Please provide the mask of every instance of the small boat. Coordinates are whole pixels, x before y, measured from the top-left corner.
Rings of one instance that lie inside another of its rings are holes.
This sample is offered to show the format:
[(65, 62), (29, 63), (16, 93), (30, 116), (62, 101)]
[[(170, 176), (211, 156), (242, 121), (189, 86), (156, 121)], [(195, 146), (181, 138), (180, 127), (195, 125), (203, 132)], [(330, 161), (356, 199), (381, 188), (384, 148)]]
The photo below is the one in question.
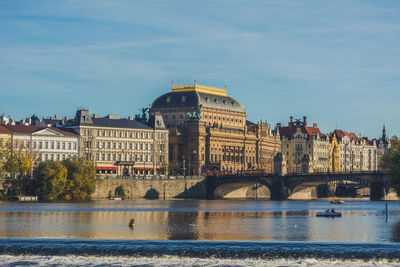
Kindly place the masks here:
[(110, 200), (122, 200), (122, 198), (120, 197), (114, 197), (110, 198)]
[(322, 212), (317, 212), (316, 215), (318, 217), (341, 217), (342, 213), (341, 215), (341, 212), (339, 212), (333, 211), (335, 212), (329, 211), (326, 211)]
[(340, 200), (333, 200), (329, 202), (332, 204), (344, 204), (344, 201)]

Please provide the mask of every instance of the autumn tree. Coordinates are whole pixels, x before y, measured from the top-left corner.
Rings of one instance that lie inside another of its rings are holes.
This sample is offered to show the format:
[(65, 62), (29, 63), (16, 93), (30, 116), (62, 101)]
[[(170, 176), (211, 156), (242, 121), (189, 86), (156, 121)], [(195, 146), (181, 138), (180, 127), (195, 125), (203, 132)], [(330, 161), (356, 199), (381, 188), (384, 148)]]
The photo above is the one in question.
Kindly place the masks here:
[(392, 140), (392, 144), (390, 148), (388, 149), (387, 153), (383, 155), (381, 163), (383, 169), (391, 171), (390, 172), (390, 181), (391, 187), (395, 190), (396, 194), (400, 197), (400, 140), (395, 136)]
[(67, 182), (66, 187), (63, 194), (63, 198), (66, 200), (74, 199), (75, 200), (86, 200), (90, 199), (91, 195), (95, 190), (96, 172), (95, 167), (93, 163), (82, 158), (74, 158), (70, 159), (65, 159), (62, 163), (67, 169)]
[(5, 177), (10, 179), (11, 183), (9, 194), (13, 195), (17, 195), (26, 193), (27, 183), (31, 177), (31, 173), (33, 168), (34, 163), (36, 159), (36, 155), (32, 152), (23, 147), (22, 143), (14, 140), (14, 143), (10, 142), (3, 148), (1, 153), (3, 157), (2, 170)]
[(48, 160), (49, 161), (42, 162), (36, 167), (34, 171), (33, 178), (30, 183), (34, 193), (42, 200), (56, 200), (61, 199), (67, 183), (67, 168), (60, 163), (60, 162)]

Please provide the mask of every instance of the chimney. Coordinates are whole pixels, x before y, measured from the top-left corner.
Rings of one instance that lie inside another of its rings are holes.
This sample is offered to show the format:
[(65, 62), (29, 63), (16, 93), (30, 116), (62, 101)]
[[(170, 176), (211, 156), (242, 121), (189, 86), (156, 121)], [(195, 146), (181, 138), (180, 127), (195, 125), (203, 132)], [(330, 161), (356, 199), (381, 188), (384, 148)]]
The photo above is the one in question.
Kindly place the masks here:
[(306, 126), (307, 126), (307, 117), (305, 116), (303, 116), (303, 125)]
[(293, 123), (293, 116), (290, 116), (290, 125), (294, 124)]
[(97, 114), (93, 114), (93, 118), (99, 118), (99, 115)]
[(317, 126), (318, 128), (317, 123), (313, 123), (313, 128), (317, 128)]
[(133, 120), (134, 119), (133, 116), (129, 116), (128, 118), (129, 120)]

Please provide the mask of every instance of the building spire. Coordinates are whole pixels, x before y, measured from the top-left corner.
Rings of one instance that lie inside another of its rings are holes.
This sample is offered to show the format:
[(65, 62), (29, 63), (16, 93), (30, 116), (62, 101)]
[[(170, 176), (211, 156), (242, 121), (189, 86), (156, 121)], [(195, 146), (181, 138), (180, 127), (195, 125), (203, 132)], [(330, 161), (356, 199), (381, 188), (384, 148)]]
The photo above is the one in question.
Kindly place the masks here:
[(384, 122), (382, 133), (382, 139), (385, 140), (386, 138), (386, 133), (385, 124)]

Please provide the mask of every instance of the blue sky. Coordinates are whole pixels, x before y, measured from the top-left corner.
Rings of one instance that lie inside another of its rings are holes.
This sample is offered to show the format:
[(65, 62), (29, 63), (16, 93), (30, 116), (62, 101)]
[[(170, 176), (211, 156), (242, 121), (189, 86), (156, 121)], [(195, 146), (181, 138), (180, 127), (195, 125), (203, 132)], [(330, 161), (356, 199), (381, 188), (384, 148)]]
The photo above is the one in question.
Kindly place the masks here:
[(287, 123), (292, 114), (296, 119), (307, 115), (309, 123), (316, 122), (324, 133), (338, 128), (371, 137), (379, 137), (382, 126), (385, 122), (389, 135), (400, 135), (399, 107), (400, 101), (400, 1), (222, 1), (176, 1), (172, 0), (164, 1), (93, 1), (0, 1), (0, 112), (18, 119), (36, 114), (40, 117), (54, 115), (72, 117), (78, 107), (89, 108), (92, 113), (130, 115), (138, 113), (139, 108), (149, 105), (158, 96), (169, 91), (172, 79), (177, 84), (190, 84), (196, 78), (198, 83), (222, 88), (227, 80), (229, 94), (242, 103), (251, 121), (263, 119), (274, 125), (278, 122)]

